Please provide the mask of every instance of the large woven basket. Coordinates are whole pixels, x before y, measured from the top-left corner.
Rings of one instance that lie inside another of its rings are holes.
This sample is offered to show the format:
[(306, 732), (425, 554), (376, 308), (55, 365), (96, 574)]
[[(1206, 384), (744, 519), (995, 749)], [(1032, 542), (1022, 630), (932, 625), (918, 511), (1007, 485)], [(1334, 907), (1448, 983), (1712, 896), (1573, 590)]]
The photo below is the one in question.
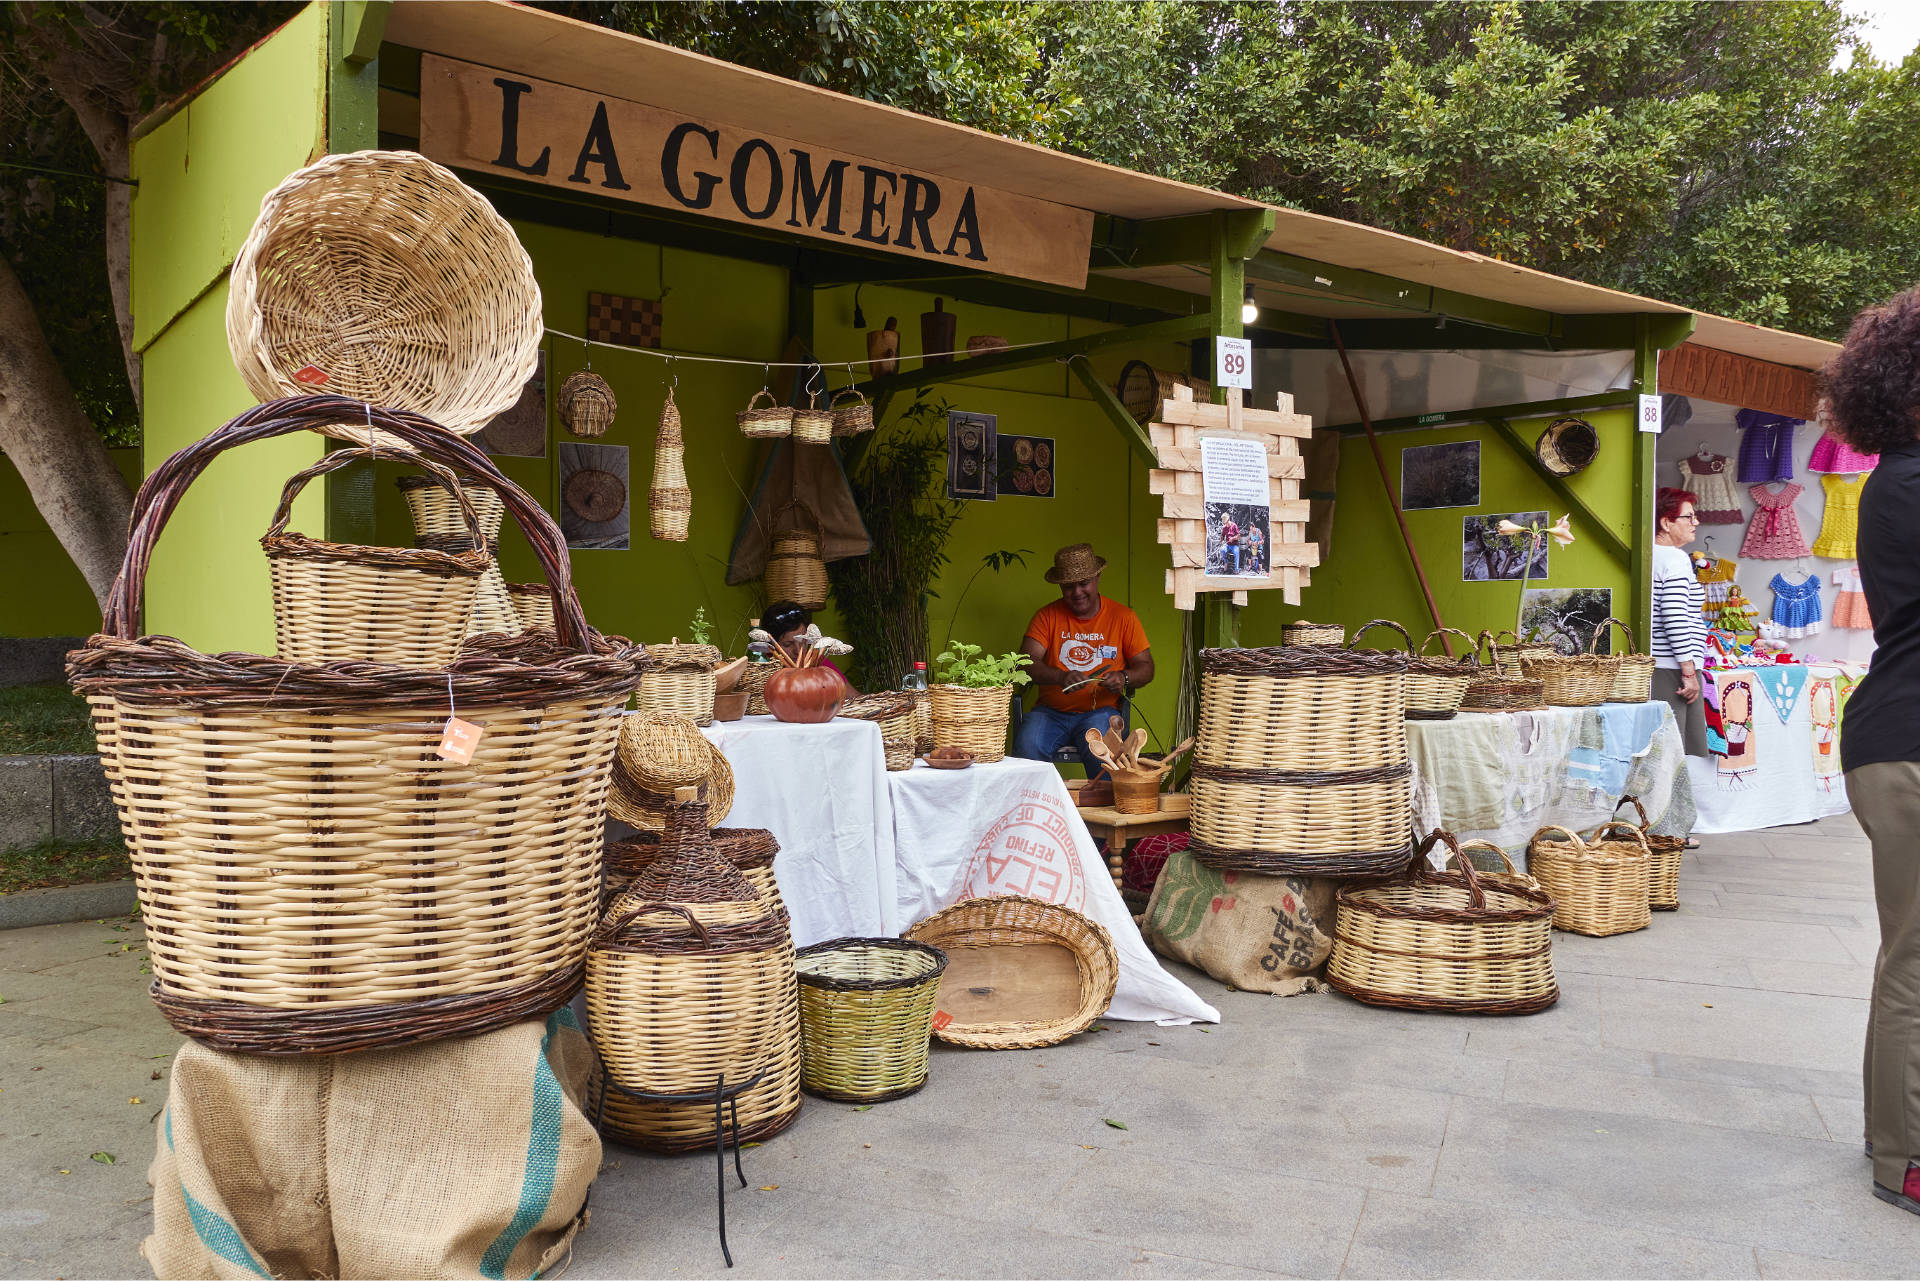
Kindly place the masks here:
[(976, 763), (990, 763), (1005, 758), (1013, 690), (1011, 685), (980, 688), (948, 684), (935, 684), (928, 688), (933, 747), (958, 747), (968, 752)]
[(1477, 646), (1488, 656), (1479, 662), (1461, 699), (1460, 710), (1464, 712), (1504, 712), (1544, 710), (1546, 706), (1544, 682), (1518, 675), (1517, 659), (1513, 661), (1511, 675), (1508, 669), (1512, 651), (1502, 651), (1492, 632), (1482, 631)]
[(905, 1097), (926, 1084), (931, 1027), (947, 956), (936, 947), (900, 938), (841, 938), (800, 949), (796, 956), (802, 1036), (802, 1087), (808, 1092), (834, 1100), (868, 1103)]
[(1619, 656), (1619, 663), (1607, 701), (1626, 703), (1642, 703), (1652, 700), (1652, 678), (1656, 663), (1652, 655), (1641, 653), (1635, 648), (1632, 630), (1627, 624), (1617, 618), (1609, 617), (1601, 625), (1600, 631), (1610, 627), (1619, 627), (1625, 638), (1625, 652)]
[(1342, 645), (1346, 638), (1344, 626), (1339, 624), (1326, 624), (1301, 620), (1283, 625), (1281, 631), (1282, 644), (1286, 646), (1323, 646), (1336, 647)]
[(1404, 865), (1410, 845), (1410, 775), (1404, 717), (1406, 654), (1309, 646), (1260, 649), (1207, 649), (1201, 653), (1201, 704), (1191, 780), (1191, 851), (1200, 862), (1218, 869), (1279, 875), (1340, 876), (1385, 875)]
[(1682, 861), (1686, 845), (1686, 837), (1653, 834), (1649, 831), (1650, 823), (1644, 807), (1638, 797), (1624, 794), (1614, 809), (1631, 804), (1639, 818), (1638, 827), (1649, 851), (1649, 907), (1655, 911), (1676, 911), (1679, 905), (1678, 888)]
[(775, 515), (764, 576), (765, 590), (770, 601), (789, 601), (809, 610), (817, 610), (825, 605), (828, 593), (828, 576), (821, 553), (822, 539), (819, 521), (810, 508), (801, 503), (789, 503)]
[(1059, 1011), (1046, 1017), (995, 1016), (957, 1017), (947, 1010), (937, 1011), (933, 1019), (934, 1035), (950, 1044), (989, 1049), (1041, 1048), (1061, 1043), (1089, 1027), (1110, 1005), (1117, 983), (1118, 961), (1110, 935), (1102, 925), (1065, 907), (1029, 897), (1004, 895), (964, 900), (919, 922), (905, 933), (906, 938), (933, 946), (948, 954), (949, 971), (942, 984), (956, 1003), (967, 986), (959, 980), (991, 950), (1010, 949), (1001, 955), (1008, 963), (997, 970), (1009, 984), (1019, 985), (1023, 971), (1036, 976), (1045, 967), (1020, 963), (1036, 955), (1031, 949), (1064, 949), (1071, 957), (1077, 976), (1077, 1000), (1062, 1002)]
[[(1607, 936), (1646, 928), (1650, 923), (1648, 845), (1638, 829), (1623, 821), (1604, 824), (1589, 843), (1569, 829), (1554, 824), (1536, 831), (1528, 850), (1528, 869), (1555, 901), (1554, 927), (1588, 936)], [(1621, 838), (1607, 839), (1610, 831), (1624, 834)]]
[(659, 856), (616, 898), (594, 936), (587, 963), (586, 989), (592, 1035), (606, 1076), (622, 1087), (645, 1093), (707, 1095), (708, 1100), (679, 1102), (642, 1101), (605, 1087), (604, 1129), (626, 1143), (656, 1151), (677, 1152), (712, 1146), (717, 1139), (711, 1095), (717, 1084), (762, 1079), (738, 1097), (739, 1139), (754, 1142), (786, 1127), (799, 1109), (800, 1053), (798, 998), (790, 934), (785, 924), (740, 872), (713, 853), (700, 802), (675, 800)]
[(368, 449), (341, 449), (288, 479), (268, 532), (260, 539), (270, 567), (278, 657), (295, 662), (316, 664), (354, 660), (421, 668), (445, 668), (465, 638), (482, 576), (493, 562), (479, 544), (478, 524), (451, 471), (425, 463), (435, 481), (457, 497), (476, 548), (455, 554), (435, 550), (351, 546), (312, 538), (287, 529), (295, 499), (312, 479), (374, 456)]
[[(345, 1051), (476, 1033), (553, 1010), (577, 990), (596, 905), (608, 779), (623, 705), (636, 683), (641, 651), (590, 631), (571, 586), (565, 540), (548, 515), (474, 447), (418, 415), (381, 411), (328, 395), (260, 405), (160, 464), (135, 496), (125, 563), (108, 600), (101, 632), (68, 658), (73, 687), (90, 701), (102, 758), (137, 882), (157, 1004), (177, 1030), (222, 1050), (265, 1054)], [(172, 638), (142, 636), (139, 610), (152, 551), (175, 507), (203, 469), (226, 450), (338, 420), (365, 412), (383, 434), (496, 487), (540, 559), (558, 599), (556, 633), (475, 639), (442, 671), (357, 663), (311, 665), (245, 654), (205, 655)], [(438, 754), (450, 713), (485, 728), (467, 764)]]
[(441, 166), (412, 151), (365, 151), (327, 156), (291, 175), (263, 199), (258, 217), (232, 263), (226, 323), (230, 353), (245, 384), (262, 401), (317, 390), (351, 399), (340, 415), (316, 429), (365, 444), (370, 433), (364, 403), (417, 411), (455, 434), (471, 434), (514, 405), (535, 370), (544, 330), (541, 294), (529, 259), (512, 229), (487, 200)]
[(714, 674), (722, 659), (719, 648), (705, 644), (681, 644), (676, 642), (650, 647), (648, 669), (642, 678), (637, 699), (637, 707), (689, 716), (697, 726), (711, 723), (716, 681)]
[[(780, 846), (766, 829), (714, 827), (710, 833), (713, 852), (736, 868), (784, 921), (789, 915), (774, 874), (774, 863)], [(605, 885), (602, 896), (603, 909), (661, 855), (661, 832), (641, 832), (630, 838), (607, 844), (605, 859)]]
[(904, 691), (888, 691), (873, 694), (852, 696), (845, 701), (837, 714), (844, 718), (875, 721), (881, 729), (886, 771), (896, 772), (910, 769), (916, 756), (915, 705), (913, 693)]
[[(1363, 1002), (1395, 1008), (1493, 1014), (1533, 1013), (1556, 1002), (1558, 994), (1551, 958), (1553, 902), (1546, 892), (1480, 876), (1451, 834), (1438, 830), (1426, 837), (1403, 876), (1384, 884), (1342, 888), (1337, 892), (1333, 948), (1326, 972), (1329, 985)], [(1426, 855), (1437, 840), (1446, 843), (1459, 870), (1453, 872), (1429, 870)], [(1495, 851), (1512, 874), (1503, 852), (1485, 841), (1469, 843)]]
[(1619, 656), (1592, 654), (1564, 655), (1556, 652), (1548, 656), (1524, 656), (1521, 661), (1524, 677), (1542, 681), (1545, 700), (1551, 706), (1596, 706), (1606, 701), (1611, 693), (1621, 660)]

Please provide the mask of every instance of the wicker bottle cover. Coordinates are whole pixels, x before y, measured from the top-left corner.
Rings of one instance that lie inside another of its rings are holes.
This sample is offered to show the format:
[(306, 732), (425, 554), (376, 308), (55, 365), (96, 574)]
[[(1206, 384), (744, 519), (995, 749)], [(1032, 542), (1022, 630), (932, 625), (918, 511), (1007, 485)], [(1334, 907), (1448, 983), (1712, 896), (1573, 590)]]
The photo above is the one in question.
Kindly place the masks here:
[(656, 438), (653, 476), (649, 495), (650, 529), (652, 538), (673, 541), (687, 541), (690, 522), (691, 495), (684, 466), (684, 449), (680, 414), (670, 388), (662, 410)]

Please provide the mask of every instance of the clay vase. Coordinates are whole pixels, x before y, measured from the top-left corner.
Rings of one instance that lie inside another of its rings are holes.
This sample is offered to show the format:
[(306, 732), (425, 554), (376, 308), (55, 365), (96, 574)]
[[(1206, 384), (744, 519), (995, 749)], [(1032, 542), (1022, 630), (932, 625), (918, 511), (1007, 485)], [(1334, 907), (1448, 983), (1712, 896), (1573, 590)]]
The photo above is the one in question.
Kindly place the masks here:
[(779, 721), (791, 723), (820, 723), (832, 720), (848, 696), (848, 686), (839, 673), (830, 667), (816, 666), (805, 668), (783, 668), (768, 676), (762, 697), (772, 715)]
[(956, 348), (957, 326), (957, 314), (944, 311), (944, 298), (936, 298), (933, 311), (921, 314), (923, 368), (951, 364), (953, 359), (951, 354)]
[(869, 362), (869, 371), (872, 376), (884, 376), (897, 372), (900, 336), (897, 330), (897, 318), (889, 315), (883, 329), (867, 332), (866, 339)]

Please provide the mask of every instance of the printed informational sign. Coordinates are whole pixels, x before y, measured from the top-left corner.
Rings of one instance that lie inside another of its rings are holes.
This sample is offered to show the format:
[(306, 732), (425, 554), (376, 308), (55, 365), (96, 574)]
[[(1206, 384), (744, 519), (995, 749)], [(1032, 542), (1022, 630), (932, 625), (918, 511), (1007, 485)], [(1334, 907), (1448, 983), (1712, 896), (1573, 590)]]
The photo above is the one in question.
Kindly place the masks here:
[(949, 499), (994, 501), (998, 495), (999, 451), (996, 415), (950, 410), (948, 414), (948, 451), (946, 481), (946, 495)]
[(1639, 394), (1638, 399), (1638, 427), (1640, 431), (1658, 434), (1663, 430), (1661, 397), (1657, 394)]
[(1252, 391), (1252, 345), (1250, 340), (1243, 338), (1216, 337), (1216, 367), (1215, 386)]
[(1265, 578), (1269, 575), (1270, 489), (1266, 450), (1261, 440), (1208, 437), (1200, 441), (1207, 552), (1204, 572), (1207, 577)]

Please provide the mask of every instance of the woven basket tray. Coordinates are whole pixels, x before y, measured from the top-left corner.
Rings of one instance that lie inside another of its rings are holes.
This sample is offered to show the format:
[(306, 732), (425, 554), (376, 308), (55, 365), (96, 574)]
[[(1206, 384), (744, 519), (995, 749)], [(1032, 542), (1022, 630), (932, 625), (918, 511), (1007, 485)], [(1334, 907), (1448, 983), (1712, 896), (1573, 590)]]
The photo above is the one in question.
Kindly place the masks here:
[(948, 956), (935, 947), (902, 938), (842, 938), (804, 948), (796, 954), (802, 1034), (802, 1086), (809, 1093), (847, 1102), (875, 1102), (905, 1097), (926, 1085), (931, 1025)]
[(1619, 657), (1619, 665), (1606, 701), (1627, 703), (1646, 702), (1652, 700), (1652, 680), (1655, 664), (1654, 656), (1636, 651), (1632, 630), (1621, 620), (1609, 616), (1601, 625), (1600, 630), (1618, 626), (1625, 638), (1625, 651)]
[(1624, 795), (1616, 806), (1631, 804), (1639, 818), (1638, 827), (1649, 849), (1649, 907), (1655, 911), (1676, 911), (1679, 905), (1678, 887), (1682, 861), (1686, 847), (1686, 837), (1651, 834), (1647, 814), (1639, 799), (1631, 795)]
[(1012, 685), (978, 688), (936, 683), (929, 688), (930, 714), (934, 747), (958, 747), (966, 750), (977, 764), (991, 763), (1005, 757), (1013, 691)]
[(1039, 1048), (1059, 1044), (1091, 1026), (1110, 1004), (1117, 981), (1117, 954), (1105, 927), (1070, 909), (1028, 897), (1007, 895), (965, 900), (922, 921), (906, 932), (905, 937), (938, 948), (947, 954), (950, 966), (942, 984), (947, 998), (933, 1019), (934, 1035), (950, 1044), (989, 1049)]
[[(1386, 884), (1341, 888), (1336, 895), (1335, 937), (1326, 975), (1331, 986), (1363, 1002), (1397, 1008), (1495, 1014), (1533, 1013), (1554, 1003), (1558, 996), (1551, 956), (1553, 901), (1545, 892), (1520, 886), (1503, 852), (1485, 841), (1468, 843), (1498, 853), (1510, 876), (1496, 881), (1479, 875), (1451, 834), (1437, 831), (1426, 837), (1402, 877)], [(1458, 871), (1430, 871), (1426, 856), (1437, 840), (1447, 844)]]
[[(1528, 848), (1528, 869), (1555, 900), (1554, 927), (1588, 936), (1606, 936), (1644, 929), (1650, 924), (1648, 845), (1638, 829), (1627, 823), (1615, 821), (1602, 826), (1591, 843), (1566, 828), (1551, 824), (1537, 831)], [(1606, 839), (1609, 832), (1625, 833), (1622, 838)]]
[[(158, 1005), (179, 1031), (222, 1050), (259, 1054), (339, 1052), (473, 1034), (553, 1010), (576, 991), (596, 908), (608, 779), (623, 705), (636, 682), (641, 650), (601, 638), (587, 627), (569, 578), (565, 540), (548, 515), (474, 447), (423, 419), (329, 396), (261, 405), (161, 463), (135, 496), (126, 561), (107, 603), (102, 631), (68, 659), (72, 684), (91, 704), (102, 757), (138, 884)], [(142, 636), (139, 609), (152, 550), (177, 504), (203, 469), (227, 449), (363, 414), (386, 436), (497, 488), (556, 588), (556, 633), (469, 641), (459, 660), (439, 672), (359, 663), (308, 665), (244, 654), (204, 655), (171, 638)], [(449, 707), (486, 728), (467, 764), (438, 755)]]

